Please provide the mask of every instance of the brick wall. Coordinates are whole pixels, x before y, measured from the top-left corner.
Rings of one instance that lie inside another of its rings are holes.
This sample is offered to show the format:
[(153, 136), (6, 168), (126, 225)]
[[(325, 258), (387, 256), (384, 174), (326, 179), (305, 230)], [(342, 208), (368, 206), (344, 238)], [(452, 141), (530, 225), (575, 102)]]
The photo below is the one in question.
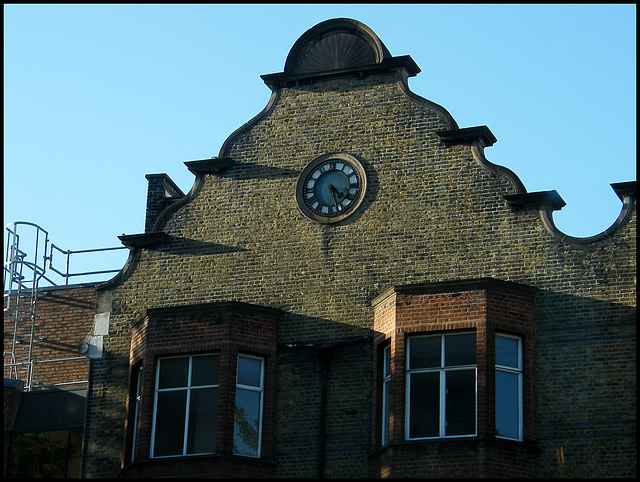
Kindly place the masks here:
[[(234, 166), (215, 174), (199, 175), (189, 197), (175, 203), (156, 226), (168, 235), (162, 243), (134, 252), (130, 269), (103, 290), (112, 290), (111, 333), (105, 340), (105, 357), (93, 364), (83, 472), (85, 476), (115, 476), (119, 471), (124, 437), (128, 383), (130, 323), (150, 308), (236, 300), (283, 311), (277, 339), (280, 345), (303, 343), (324, 346), (363, 336), (374, 336), (372, 300), (392, 286), (489, 277), (536, 287), (535, 309), (537, 442), (539, 449), (537, 475), (550, 476), (558, 471), (557, 450), (563, 448), (565, 474), (635, 474), (635, 235), (635, 213), (630, 223), (602, 241), (591, 244), (571, 244), (559, 240), (544, 230), (536, 209), (514, 209), (502, 197), (515, 192), (511, 180), (480, 165), (469, 145), (445, 145), (435, 132), (451, 128), (449, 119), (429, 103), (404, 93), (393, 71), (323, 79), (280, 88), (264, 113), (228, 138), (220, 155), (234, 159)], [(317, 449), (322, 434), (316, 429), (321, 415), (318, 386), (321, 367), (315, 354), (290, 350), (278, 354), (278, 388), (274, 475), (317, 476), (320, 469)], [(335, 225), (319, 225), (305, 219), (295, 205), (296, 177), (315, 156), (343, 150), (361, 161), (369, 179), (364, 203), (350, 218)], [(371, 346), (345, 368), (328, 370), (331, 397), (352, 399), (353, 374), (364, 374), (368, 386), (359, 388), (373, 393)], [(323, 471), (336, 476), (369, 476), (360, 454), (369, 451), (371, 434), (369, 427), (360, 446), (351, 438), (356, 456), (346, 461), (346, 450), (324, 450)], [(369, 395), (351, 400), (350, 417), (369, 417), (364, 426), (372, 427)], [(289, 400), (307, 401), (305, 409), (289, 410)], [(335, 424), (331, 437), (353, 437)]]
[[(93, 285), (75, 285), (73, 286), (49, 287), (40, 290), (38, 294), (34, 330), (34, 342), (31, 356), (34, 361), (33, 384), (36, 389), (40, 385), (86, 381), (89, 371), (89, 361), (78, 352), (78, 348), (92, 328), (96, 311), (97, 293)], [(30, 325), (25, 318), (22, 318), (17, 331), (18, 337), (23, 341), (16, 346), (15, 356), (18, 363), (27, 361), (29, 356)], [(14, 328), (14, 320), (5, 313), (4, 324), (4, 352), (11, 351), (12, 340)], [(26, 368), (20, 368), (18, 376), (26, 382), (27, 373)], [(81, 359), (49, 363), (41, 363), (47, 360), (57, 360), (67, 358), (79, 358)], [(9, 378), (8, 368), (5, 368), (4, 377)], [(79, 388), (82, 384), (72, 385)]]

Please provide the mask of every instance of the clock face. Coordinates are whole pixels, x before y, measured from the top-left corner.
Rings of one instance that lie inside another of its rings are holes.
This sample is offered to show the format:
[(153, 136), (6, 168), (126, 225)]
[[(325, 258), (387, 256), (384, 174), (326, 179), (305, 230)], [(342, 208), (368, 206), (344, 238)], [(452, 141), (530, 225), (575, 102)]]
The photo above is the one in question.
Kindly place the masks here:
[(335, 223), (347, 217), (357, 208), (363, 199), (366, 187), (366, 177), (365, 172), (360, 163), (352, 156), (342, 153), (334, 153), (321, 156), (312, 161), (303, 171), (298, 179), (296, 194), (298, 205), (303, 214), (310, 219), (323, 223)]

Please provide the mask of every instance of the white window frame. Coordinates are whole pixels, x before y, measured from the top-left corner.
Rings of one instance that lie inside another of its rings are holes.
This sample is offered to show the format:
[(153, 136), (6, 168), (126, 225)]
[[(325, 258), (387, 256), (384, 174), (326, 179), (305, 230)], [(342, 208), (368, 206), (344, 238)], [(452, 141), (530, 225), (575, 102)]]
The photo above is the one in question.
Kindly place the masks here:
[[(258, 432), (257, 436), (258, 438), (257, 455), (251, 455), (233, 452), (234, 455), (252, 458), (261, 458), (262, 438), (263, 415), (264, 401), (264, 387), (265, 369), (266, 361), (264, 357), (244, 354), (238, 354), (238, 361), (241, 357), (260, 360), (260, 387), (245, 385), (238, 383), (238, 369), (236, 369), (236, 390), (240, 389), (257, 392), (259, 393), (259, 409)], [(235, 445), (235, 417), (234, 420), (234, 429), (233, 436)], [(234, 411), (235, 409), (235, 401), (234, 399)]]
[[(196, 355), (184, 355), (164, 357), (158, 359), (156, 370), (156, 375), (154, 397), (153, 416), (150, 453), (150, 457), (155, 459), (162, 458), (181, 457), (208, 454), (215, 452), (193, 453), (187, 453), (189, 418), (191, 394), (192, 390), (211, 388), (219, 388), (219, 384), (215, 385), (201, 385), (191, 388), (193, 358), (200, 356), (204, 356), (221, 355), (218, 353), (203, 353)], [(159, 392), (168, 392), (170, 391), (187, 391), (187, 398), (185, 408), (183, 447), (182, 454), (176, 454), (160, 456), (154, 455), (155, 445), (156, 422), (158, 395)], [(189, 358), (189, 364), (187, 382), (187, 386), (181, 387), (158, 389), (159, 384), (160, 368), (162, 360), (174, 359), (177, 358)]]
[[(407, 338), (406, 361), (406, 380), (405, 403), (405, 440), (427, 440), (451, 438), (473, 437), (477, 436), (477, 419), (478, 407), (477, 384), (477, 343), (476, 346), (476, 364), (472, 365), (464, 365), (449, 367), (445, 367), (445, 337), (474, 333), (476, 332), (463, 331), (465, 332), (453, 332), (428, 335), (415, 335)], [(475, 388), (474, 392), (475, 404), (475, 421), (473, 434), (446, 435), (446, 373), (452, 371), (470, 370), (474, 368)], [(440, 393), (439, 406), (439, 435), (431, 437), (410, 437), (411, 408), (410, 404), (411, 384), (411, 375), (426, 372), (439, 373), (439, 387)], [(410, 360), (411, 340), (420, 337), (440, 337), (441, 348), (440, 353), (441, 358), (440, 367), (434, 368), (428, 368), (412, 369), (410, 366)]]
[[(496, 437), (504, 439), (522, 441), (523, 439), (523, 428), (524, 424), (523, 419), (523, 360), (522, 337), (503, 333), (496, 333), (496, 339), (499, 337), (514, 339), (518, 341), (518, 352), (517, 356), (518, 360), (518, 367), (516, 368), (508, 366), (498, 365), (496, 358), (495, 368), (496, 372), (500, 371), (517, 375), (518, 405), (518, 437), (510, 437), (498, 435), (496, 426)], [(496, 403), (497, 401), (497, 393), (496, 395)], [(497, 414), (496, 416), (496, 424), (497, 422)]]

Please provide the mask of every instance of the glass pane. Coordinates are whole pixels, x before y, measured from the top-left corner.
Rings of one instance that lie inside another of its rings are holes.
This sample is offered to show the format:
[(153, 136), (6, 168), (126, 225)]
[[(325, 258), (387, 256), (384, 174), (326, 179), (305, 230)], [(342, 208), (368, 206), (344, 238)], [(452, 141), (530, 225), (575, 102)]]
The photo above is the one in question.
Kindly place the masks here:
[(497, 335), (496, 336), (496, 365), (506, 366), (515, 368), (519, 368), (518, 357), (518, 349), (519, 339)]
[(390, 375), (390, 347), (386, 347), (383, 353), (384, 361), (383, 378), (385, 378)]
[(183, 455), (184, 432), (187, 391), (176, 391), (162, 392), (158, 393), (155, 426), (154, 453), (154, 457), (173, 455)]
[(258, 457), (258, 445), (260, 417), (260, 401), (261, 393), (259, 392), (242, 389), (236, 389), (236, 404), (235, 415), (233, 452), (236, 454)]
[(519, 414), (518, 383), (519, 375), (517, 374), (500, 371), (496, 371), (496, 425), (497, 435), (504, 437), (518, 439), (520, 438), (519, 427)]
[(3, 475), (7, 478), (80, 478), (80, 459), (82, 443), (82, 429), (72, 429), (70, 430), (50, 431), (14, 434), (11, 441), (11, 445), (8, 454), (5, 446), (5, 454), (8, 458), (7, 472)]
[(239, 356), (238, 359), (237, 384), (256, 387), (261, 387), (261, 369), (262, 361), (261, 359)]
[(409, 352), (409, 368), (412, 369), (440, 367), (441, 365), (441, 336), (436, 336), (434, 337), (412, 337), (409, 341), (410, 345)]
[(194, 356), (192, 359), (192, 371), (191, 386), (214, 385), (219, 385), (219, 373), (220, 355), (207, 355), (205, 356)]
[(440, 387), (440, 376), (438, 371), (434, 373), (419, 373), (410, 375), (410, 415), (409, 438), (434, 437), (439, 436)]
[(181, 358), (174, 358), (162, 359), (159, 361), (160, 365), (160, 371), (158, 387), (160, 389), (164, 388), (187, 387), (189, 358), (187, 357), (183, 357)]
[(476, 431), (476, 379), (475, 370), (459, 370), (449, 371), (445, 372), (446, 380), (446, 436), (463, 435), (473, 435)]
[(465, 333), (467, 334), (451, 335), (445, 335), (445, 366), (449, 366), (472, 365), (476, 364), (476, 337), (475, 333)]
[(389, 399), (389, 395), (390, 381), (383, 382), (383, 401), (382, 440), (382, 446), (389, 442), (389, 422), (390, 416)]
[(215, 452), (216, 442), (217, 415), (218, 401), (218, 388), (201, 389), (191, 390), (190, 406), (189, 411), (189, 423), (187, 445), (187, 453), (192, 454), (211, 453)]

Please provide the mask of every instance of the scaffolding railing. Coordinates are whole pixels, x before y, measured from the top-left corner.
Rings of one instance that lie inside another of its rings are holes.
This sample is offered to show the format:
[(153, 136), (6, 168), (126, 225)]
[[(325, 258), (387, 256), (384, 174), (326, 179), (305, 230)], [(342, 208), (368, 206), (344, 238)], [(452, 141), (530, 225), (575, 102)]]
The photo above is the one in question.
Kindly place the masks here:
[[(26, 368), (26, 378), (25, 389), (29, 392), (34, 386), (33, 373), (35, 364), (67, 361), (85, 358), (81, 357), (35, 361), (33, 350), (35, 338), (38, 293), (40, 281), (45, 280), (55, 286), (59, 285), (46, 276), (47, 268), (63, 278), (65, 286), (72, 277), (116, 273), (119, 269), (88, 271), (77, 273), (70, 273), (70, 256), (76, 254), (128, 249), (124, 246), (73, 251), (62, 249), (49, 242), (49, 233), (36, 224), (27, 222), (13, 222), (6, 226), (7, 239), (3, 269), (4, 307), (4, 322), (13, 323), (13, 332), (9, 349), (5, 346), (3, 358), (9, 357), (10, 361), (3, 366), (9, 369), (9, 377), (17, 379), (22, 368)], [(65, 254), (65, 265), (64, 272), (53, 267), (53, 250)], [(17, 356), (17, 346), (28, 344), (28, 350), (21, 349), (21, 356)], [(63, 382), (55, 385), (72, 384), (76, 382)], [(33, 244), (24, 249), (30, 240)]]
[(34, 374), (36, 370), (36, 366), (40, 364), (65, 362), (83, 360), (87, 360), (87, 358), (83, 356), (71, 357), (37, 361), (35, 360), (31, 360), (27, 362), (22, 362), (16, 363), (15, 361), (11, 363), (5, 364), (5, 367), (9, 367), (17, 372), (18, 367), (27, 367), (27, 373), (25, 386), (29, 385), (30, 389), (47, 388), (76, 385), (86, 385), (89, 380), (77, 380), (64, 382), (50, 383), (45, 384), (36, 382), (34, 382)]
[[(77, 254), (101, 252), (128, 249), (124, 246), (107, 248), (101, 248), (82, 250), (77, 250), (73, 251), (69, 250), (63, 250), (51, 242), (50, 250), (50, 254), (48, 258), (49, 262), (49, 268), (54, 272), (63, 277), (65, 281), (65, 285), (68, 285), (70, 277), (93, 275), (115, 273), (119, 272), (119, 269), (90, 271), (77, 273), (70, 273), (70, 256), (73, 254)], [(53, 265), (53, 256), (54, 250), (55, 250), (65, 255), (65, 271), (63, 272), (56, 269)]]

